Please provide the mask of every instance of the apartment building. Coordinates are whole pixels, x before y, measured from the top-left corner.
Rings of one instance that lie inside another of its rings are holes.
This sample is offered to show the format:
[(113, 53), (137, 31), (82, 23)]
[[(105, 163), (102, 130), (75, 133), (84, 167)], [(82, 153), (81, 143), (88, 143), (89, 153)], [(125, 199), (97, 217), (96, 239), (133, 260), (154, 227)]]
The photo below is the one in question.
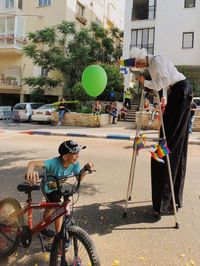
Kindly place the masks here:
[[(22, 78), (33, 76), (40, 76), (45, 75), (45, 71), (40, 67), (34, 65), (31, 60), (25, 57), (22, 52), (23, 45), (26, 45), (26, 34), (46, 27), (55, 25), (64, 20), (67, 20), (76, 22), (78, 28), (86, 27), (93, 21), (97, 21), (105, 27), (117, 26), (121, 31), (123, 28), (123, 20), (124, 16), (123, 12), (118, 5), (118, 0), (36, 0), (0, 0), (0, 105), (13, 105), (17, 102), (29, 101), (30, 90), (27, 86), (23, 85)], [(62, 88), (60, 86), (52, 92), (46, 92), (49, 99), (56, 100), (62, 95)], [(60, 77), (60, 73), (52, 73), (53, 76)]]
[[(189, 77), (194, 79), (199, 83), (200, 71), (200, 22), (199, 18), (200, 14), (200, 2), (195, 0), (126, 0), (125, 13), (124, 45), (123, 48), (123, 57), (128, 59), (130, 49), (133, 47), (145, 47), (150, 54), (162, 54), (170, 58), (173, 63), (188, 73)], [(125, 80), (125, 86), (128, 87), (131, 78), (129, 74), (127, 74)]]

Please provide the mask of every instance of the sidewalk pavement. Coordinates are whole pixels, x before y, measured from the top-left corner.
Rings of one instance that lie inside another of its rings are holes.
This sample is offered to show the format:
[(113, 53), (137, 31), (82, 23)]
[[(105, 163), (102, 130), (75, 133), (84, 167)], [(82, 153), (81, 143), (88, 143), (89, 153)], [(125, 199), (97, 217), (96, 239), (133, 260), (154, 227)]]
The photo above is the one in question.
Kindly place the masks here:
[[(5, 133), (9, 134), (16, 133), (34, 135), (43, 135), (50, 136), (48, 135), (59, 136), (79, 137), (96, 138), (111, 139), (130, 140), (134, 139), (136, 133), (136, 129), (132, 128), (134, 127), (133, 123), (129, 122), (120, 121), (116, 124), (111, 124), (105, 127), (92, 128), (86, 127), (82, 127), (60, 126), (56, 126), (36, 124), (21, 124), (16, 126), (12, 126), (0, 128), (0, 133)], [(156, 141), (158, 138), (158, 131), (154, 130), (140, 130), (146, 136), (147, 140)], [(194, 132), (189, 135), (189, 144), (200, 144), (200, 132)]]

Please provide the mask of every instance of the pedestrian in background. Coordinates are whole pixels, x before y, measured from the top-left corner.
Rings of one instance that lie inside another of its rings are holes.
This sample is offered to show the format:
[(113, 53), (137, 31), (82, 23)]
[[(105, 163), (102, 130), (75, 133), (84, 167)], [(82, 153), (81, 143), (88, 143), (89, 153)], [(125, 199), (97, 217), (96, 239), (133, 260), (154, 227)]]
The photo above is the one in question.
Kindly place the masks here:
[(131, 93), (130, 89), (127, 89), (125, 92), (125, 97), (124, 95), (125, 103), (125, 107), (129, 109), (131, 109)]
[(92, 109), (94, 117), (94, 122), (95, 126), (100, 127), (101, 118), (101, 114), (102, 108), (99, 100), (96, 100), (93, 106), (93, 111)]
[(64, 117), (65, 113), (68, 109), (67, 110), (67, 105), (64, 98), (61, 98), (60, 103), (58, 106), (58, 112), (59, 120), (57, 125), (60, 126), (62, 123), (62, 121)]
[(190, 114), (189, 127), (189, 134), (192, 134), (192, 130), (194, 119), (195, 109), (196, 111), (197, 106), (195, 102), (194, 103), (193, 98), (191, 104), (191, 109), (189, 110), (191, 110)]

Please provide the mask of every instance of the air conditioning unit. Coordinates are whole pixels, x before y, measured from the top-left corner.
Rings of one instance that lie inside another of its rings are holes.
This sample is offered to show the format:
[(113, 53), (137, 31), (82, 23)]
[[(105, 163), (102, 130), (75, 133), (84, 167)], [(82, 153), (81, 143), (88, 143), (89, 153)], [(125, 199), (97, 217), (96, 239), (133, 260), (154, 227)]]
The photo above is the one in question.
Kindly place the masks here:
[(82, 23), (82, 24), (86, 25), (87, 19), (83, 17), (83, 16), (78, 13), (76, 13), (76, 19)]

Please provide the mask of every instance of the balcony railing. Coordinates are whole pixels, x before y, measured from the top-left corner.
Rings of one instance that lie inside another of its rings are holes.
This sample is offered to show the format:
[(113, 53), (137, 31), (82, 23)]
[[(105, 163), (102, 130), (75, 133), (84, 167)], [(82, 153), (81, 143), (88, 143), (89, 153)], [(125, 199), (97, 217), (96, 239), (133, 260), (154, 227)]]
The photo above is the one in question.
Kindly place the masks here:
[(8, 48), (10, 49), (14, 48), (20, 50), (22, 50), (23, 45), (26, 44), (26, 39), (23, 37), (18, 35), (10, 34), (6, 34), (4, 35), (0, 35), (0, 49), (5, 48), (3, 49)]
[(131, 43), (130, 47), (130, 51), (133, 47), (144, 48), (145, 48), (149, 54), (154, 54), (154, 44), (144, 44), (132, 45)]
[(5, 66), (1, 66), (0, 69), (0, 87), (8, 87), (6, 88), (13, 87), (17, 87), (21, 86), (21, 68), (17, 66), (9, 67)]
[(87, 19), (83, 16), (77, 12), (76, 12), (75, 16), (78, 21), (85, 25), (86, 25), (87, 21)]
[(132, 11), (132, 20), (142, 20), (155, 19), (156, 15), (156, 5), (152, 6), (137, 8), (133, 8)]

